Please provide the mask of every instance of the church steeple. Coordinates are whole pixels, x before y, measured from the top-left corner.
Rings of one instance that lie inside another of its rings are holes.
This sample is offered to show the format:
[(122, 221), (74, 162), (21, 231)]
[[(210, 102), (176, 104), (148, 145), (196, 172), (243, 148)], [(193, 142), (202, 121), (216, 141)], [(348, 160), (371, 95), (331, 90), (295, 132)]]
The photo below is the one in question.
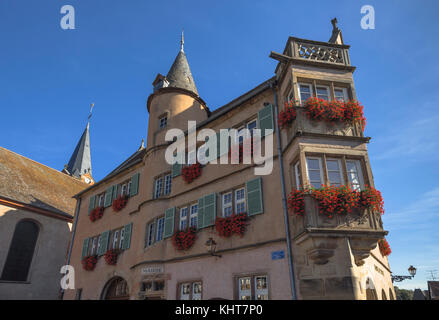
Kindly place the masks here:
[(91, 109), (86, 127), (68, 163), (62, 171), (65, 173), (82, 180), (83, 181), (90, 184), (94, 183), (92, 176), (91, 159), (90, 146), (89, 127), (89, 123), (93, 108), (94, 104), (92, 104)]

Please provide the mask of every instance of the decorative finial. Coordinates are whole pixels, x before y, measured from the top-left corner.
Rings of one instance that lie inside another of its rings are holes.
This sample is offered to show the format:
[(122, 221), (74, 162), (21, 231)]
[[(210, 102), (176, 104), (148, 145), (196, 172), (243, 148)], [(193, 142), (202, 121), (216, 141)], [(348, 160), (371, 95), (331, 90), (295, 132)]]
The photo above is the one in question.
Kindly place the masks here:
[(141, 144), (138, 150), (140, 151), (141, 150), (145, 148), (144, 145), (144, 139), (142, 138)]
[(337, 24), (338, 22), (336, 16), (335, 18), (331, 20), (332, 26), (333, 26), (333, 30), (338, 30)]
[(184, 29), (182, 29), (181, 36), (181, 46), (180, 51), (183, 52), (184, 52)]
[(88, 117), (88, 121), (89, 121), (92, 115), (92, 111), (94, 106), (94, 103), (91, 103), (91, 107), (90, 112)]

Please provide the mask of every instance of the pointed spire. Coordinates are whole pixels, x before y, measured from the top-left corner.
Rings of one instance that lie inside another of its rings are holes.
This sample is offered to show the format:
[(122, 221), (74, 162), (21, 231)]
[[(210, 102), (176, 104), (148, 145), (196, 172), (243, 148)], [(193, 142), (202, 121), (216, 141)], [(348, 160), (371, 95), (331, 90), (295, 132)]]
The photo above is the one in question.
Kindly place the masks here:
[(184, 52), (184, 30), (183, 28), (181, 35), (181, 44), (180, 51), (183, 52)]
[(89, 126), (89, 122), (91, 117), (94, 104), (91, 104), (91, 108), (86, 127), (68, 163), (62, 171), (67, 173), (72, 176), (79, 178), (82, 176), (80, 175), (89, 174), (91, 177), (91, 158), (90, 147)]
[(186, 56), (184, 50), (184, 35), (182, 30), (181, 39), (180, 50), (177, 56), (166, 77), (169, 82), (169, 87), (173, 87), (185, 89), (193, 92), (198, 95), (198, 93)]

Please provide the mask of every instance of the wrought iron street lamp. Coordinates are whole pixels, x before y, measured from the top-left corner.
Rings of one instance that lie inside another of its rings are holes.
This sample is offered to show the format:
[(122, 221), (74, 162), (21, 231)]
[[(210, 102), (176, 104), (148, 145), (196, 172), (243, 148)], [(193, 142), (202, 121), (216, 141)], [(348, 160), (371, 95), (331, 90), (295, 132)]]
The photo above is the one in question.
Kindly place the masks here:
[(409, 276), (393, 275), (391, 276), (392, 282), (400, 282), (407, 279), (411, 279), (415, 276), (416, 272), (416, 268), (411, 265), (410, 266), (408, 269), (410, 275)]

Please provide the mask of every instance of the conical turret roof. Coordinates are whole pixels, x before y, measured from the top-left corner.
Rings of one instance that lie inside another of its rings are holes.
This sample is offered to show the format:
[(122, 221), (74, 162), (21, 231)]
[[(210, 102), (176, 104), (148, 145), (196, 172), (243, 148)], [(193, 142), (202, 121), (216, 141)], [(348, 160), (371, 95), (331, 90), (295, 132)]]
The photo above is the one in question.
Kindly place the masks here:
[(90, 149), (89, 126), (89, 122), (87, 125), (73, 153), (67, 165), (66, 169), (70, 175), (74, 176), (79, 178), (82, 174), (89, 173), (91, 176), (91, 156)]

